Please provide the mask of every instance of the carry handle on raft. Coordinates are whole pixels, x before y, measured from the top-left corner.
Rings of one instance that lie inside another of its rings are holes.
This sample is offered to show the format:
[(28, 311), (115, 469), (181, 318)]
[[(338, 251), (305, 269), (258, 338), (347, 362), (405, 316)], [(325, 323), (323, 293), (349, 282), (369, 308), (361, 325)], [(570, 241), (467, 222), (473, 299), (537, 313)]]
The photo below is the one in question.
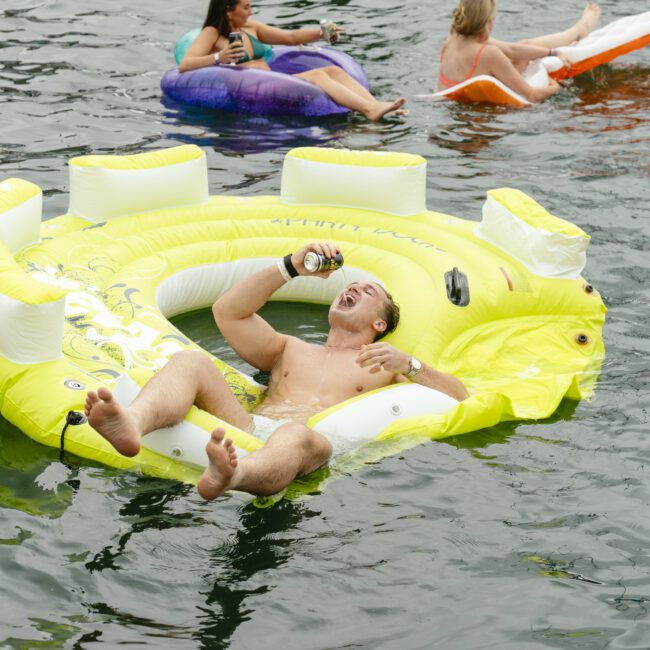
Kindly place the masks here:
[(448, 299), (455, 305), (462, 307), (467, 306), (470, 300), (469, 292), (469, 288), (467, 276), (456, 267), (445, 274), (445, 281)]

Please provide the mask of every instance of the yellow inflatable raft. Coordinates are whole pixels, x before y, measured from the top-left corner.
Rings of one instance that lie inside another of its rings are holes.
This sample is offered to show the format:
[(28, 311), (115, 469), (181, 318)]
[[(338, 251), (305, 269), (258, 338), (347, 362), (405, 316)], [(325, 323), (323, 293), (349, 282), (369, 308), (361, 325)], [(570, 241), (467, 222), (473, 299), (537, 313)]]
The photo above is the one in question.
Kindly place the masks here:
[[(312, 240), (338, 241), (345, 255), (346, 266), (327, 280), (300, 276), (278, 291), (273, 299), (328, 304), (345, 283), (370, 278), (382, 283), (400, 303), (403, 321), (387, 341), (438, 368), (462, 378), (472, 395), (462, 403), (416, 384), (404, 384), (363, 395), (314, 416), (308, 424), (329, 436), (340, 454), (371, 441), (380, 455), (423, 441), (476, 430), (506, 420), (549, 417), (564, 397), (577, 400), (590, 395), (604, 352), (601, 333), (606, 310), (597, 291), (581, 277), (589, 237), (579, 228), (546, 212), (540, 205), (515, 189), (490, 190), (479, 222), (428, 211), (425, 205), (426, 161), (416, 155), (299, 148), (286, 154), (279, 197), (209, 197), (206, 155), (196, 146), (182, 146), (158, 152), (126, 156), (86, 156), (70, 160), (70, 213), (41, 222), (41, 189), (26, 181), (12, 178), (0, 183), (0, 405), (2, 415), (38, 442), (116, 467), (138, 466), (149, 473), (193, 482), (205, 461), (204, 446), (218, 419), (193, 407), (182, 424), (146, 435), (142, 452), (132, 460), (119, 455), (79, 417), (87, 390), (109, 385), (123, 404), (133, 399), (141, 385), (177, 351), (198, 348), (168, 321), (170, 316), (211, 305), (234, 282)], [(265, 396), (262, 385), (214, 358), (239, 399), (250, 410)], [(242, 455), (262, 445), (255, 437), (227, 427)]]

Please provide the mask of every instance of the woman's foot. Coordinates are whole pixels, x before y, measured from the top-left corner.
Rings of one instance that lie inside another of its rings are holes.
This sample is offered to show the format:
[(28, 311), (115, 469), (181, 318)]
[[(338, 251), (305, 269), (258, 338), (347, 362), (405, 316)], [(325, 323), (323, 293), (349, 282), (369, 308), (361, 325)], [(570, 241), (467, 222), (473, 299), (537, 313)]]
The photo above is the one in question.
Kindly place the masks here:
[(372, 121), (376, 121), (380, 119), (385, 115), (389, 113), (393, 113), (397, 115), (407, 115), (408, 111), (402, 108), (406, 101), (404, 98), (400, 98), (392, 102), (375, 102), (371, 108), (366, 112), (364, 113), (367, 118)]
[(93, 391), (88, 392), (84, 410), (90, 425), (112, 445), (122, 455), (130, 457), (135, 456), (140, 450), (140, 444), (141, 432), (134, 417), (119, 405), (110, 391), (104, 387), (100, 387), (97, 392)]
[(224, 441), (225, 431), (221, 428), (217, 428), (212, 433), (211, 439), (206, 446), (206, 451), (209, 460), (209, 464), (197, 485), (198, 492), (204, 499), (209, 500), (217, 498), (231, 486), (237, 469), (238, 461), (235, 447), (231, 439), (227, 438)]
[(596, 28), (600, 17), (601, 9), (595, 2), (588, 2), (581, 17), (575, 26), (577, 33), (577, 40), (582, 40)]

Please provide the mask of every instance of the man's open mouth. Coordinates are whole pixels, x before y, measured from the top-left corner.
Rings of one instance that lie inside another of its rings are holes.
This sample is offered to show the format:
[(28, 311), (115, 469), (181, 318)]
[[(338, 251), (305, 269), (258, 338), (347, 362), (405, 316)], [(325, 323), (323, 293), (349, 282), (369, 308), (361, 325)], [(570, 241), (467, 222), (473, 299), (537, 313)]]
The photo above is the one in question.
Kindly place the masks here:
[(346, 291), (341, 297), (338, 303), (339, 308), (347, 309), (351, 308), (355, 305), (357, 301), (357, 297), (353, 294)]

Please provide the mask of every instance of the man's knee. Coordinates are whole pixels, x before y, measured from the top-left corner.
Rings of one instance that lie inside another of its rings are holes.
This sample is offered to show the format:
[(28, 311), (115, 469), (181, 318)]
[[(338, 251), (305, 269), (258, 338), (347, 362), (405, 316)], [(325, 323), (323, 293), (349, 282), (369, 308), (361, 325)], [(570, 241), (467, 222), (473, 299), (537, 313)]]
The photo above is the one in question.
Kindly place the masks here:
[(198, 392), (210, 387), (223, 378), (221, 374), (216, 368), (211, 359), (204, 353), (200, 351), (188, 350), (175, 352), (170, 359), (169, 363), (170, 369), (174, 370), (177, 376), (182, 377), (191, 384), (195, 385)]
[(303, 441), (303, 459), (302, 474), (307, 474), (319, 468), (329, 460), (332, 454), (332, 445), (326, 437), (319, 433), (303, 425), (300, 435)]
[(302, 424), (294, 423), (290, 423), (282, 426), (274, 433), (269, 442), (274, 438), (278, 442), (283, 441), (291, 444), (300, 450), (302, 459), (301, 464), (300, 474), (306, 474), (316, 469), (325, 463), (331, 457), (332, 451), (332, 445), (326, 437)]
[(174, 353), (170, 359), (170, 363), (174, 363), (176, 365), (188, 366), (194, 369), (207, 369), (213, 367), (212, 361), (202, 352), (194, 350), (182, 350)]

